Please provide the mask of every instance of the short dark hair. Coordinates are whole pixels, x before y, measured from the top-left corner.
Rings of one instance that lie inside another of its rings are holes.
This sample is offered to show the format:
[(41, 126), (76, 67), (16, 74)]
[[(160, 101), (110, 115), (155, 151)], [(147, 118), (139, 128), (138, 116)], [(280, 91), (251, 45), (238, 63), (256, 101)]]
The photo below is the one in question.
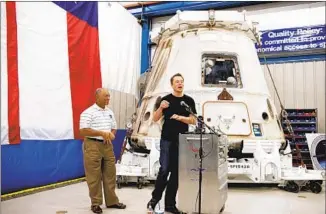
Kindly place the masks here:
[(184, 77), (179, 73), (177, 73), (173, 75), (170, 79), (171, 86), (173, 83), (173, 81), (175, 77), (180, 76), (184, 81)]

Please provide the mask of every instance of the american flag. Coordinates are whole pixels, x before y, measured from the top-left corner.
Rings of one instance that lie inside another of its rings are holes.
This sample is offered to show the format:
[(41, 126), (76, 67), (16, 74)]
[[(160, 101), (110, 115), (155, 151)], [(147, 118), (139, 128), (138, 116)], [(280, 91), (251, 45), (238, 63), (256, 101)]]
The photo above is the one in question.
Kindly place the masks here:
[[(8, 144), (19, 144), (22, 139), (31, 140), (48, 140), (79, 139), (79, 120), (81, 112), (94, 103), (94, 95), (96, 88), (105, 87), (128, 93), (136, 93), (136, 86), (137, 76), (140, 72), (140, 44), (141, 28), (137, 23), (136, 19), (117, 3), (99, 2), (73, 2), (1, 2), (1, 145)], [(121, 20), (121, 14), (126, 18)]]

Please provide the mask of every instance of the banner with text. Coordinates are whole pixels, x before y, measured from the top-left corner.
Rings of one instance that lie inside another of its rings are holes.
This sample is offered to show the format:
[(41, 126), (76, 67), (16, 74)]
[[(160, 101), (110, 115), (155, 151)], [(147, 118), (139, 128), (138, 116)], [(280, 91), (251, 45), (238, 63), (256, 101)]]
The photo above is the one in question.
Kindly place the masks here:
[(279, 29), (275, 30), (263, 31), (261, 36), (262, 40), (262, 45), (260, 46), (256, 44), (258, 54), (263, 52), (267, 54), (277, 53), (284, 52), (303, 52), (301, 51), (324, 49), (325, 51), (326, 45), (326, 25), (317, 25), (319, 26), (314, 26), (295, 28)]

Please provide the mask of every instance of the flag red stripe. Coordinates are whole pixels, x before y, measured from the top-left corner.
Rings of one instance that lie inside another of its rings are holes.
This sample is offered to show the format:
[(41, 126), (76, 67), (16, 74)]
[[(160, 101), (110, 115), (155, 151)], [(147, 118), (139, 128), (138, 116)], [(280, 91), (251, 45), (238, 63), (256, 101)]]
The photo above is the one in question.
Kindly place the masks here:
[(18, 72), (18, 60), (17, 29), (16, 10), (16, 6), (15, 2), (6, 2), (6, 8), (7, 30), (7, 57), (8, 89), (8, 123), (9, 131), (8, 129), (9, 143), (12, 144), (20, 144), (20, 134), (19, 99), (19, 95)]
[(68, 44), (70, 75), (70, 81), (73, 116), (74, 133), (75, 139), (80, 139), (79, 130), (79, 123), (80, 115), (84, 110), (95, 102), (95, 92), (96, 88), (102, 87), (102, 83), (100, 67), (99, 37), (97, 28), (91, 26), (84, 21), (67, 12), (68, 34)]

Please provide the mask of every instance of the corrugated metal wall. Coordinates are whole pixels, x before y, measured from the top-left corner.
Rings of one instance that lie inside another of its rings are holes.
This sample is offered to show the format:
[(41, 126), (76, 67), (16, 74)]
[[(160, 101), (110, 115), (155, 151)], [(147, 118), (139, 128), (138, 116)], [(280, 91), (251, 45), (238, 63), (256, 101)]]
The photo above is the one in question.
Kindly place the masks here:
[[(326, 94), (325, 87), (325, 61), (312, 61), (310, 62), (296, 62), (290, 63), (268, 64), (278, 92), (281, 100), (285, 108), (317, 108), (318, 124), (318, 132), (325, 133), (325, 98)], [(280, 107), (277, 96), (275, 91), (266, 65), (262, 65), (267, 83), (271, 94), (277, 109), (280, 113)]]
[(119, 91), (110, 90), (110, 92), (111, 98), (109, 107), (111, 108), (115, 115), (115, 116), (117, 123), (119, 129), (125, 129), (126, 122), (131, 118), (132, 114), (136, 111), (136, 107), (137, 105), (136, 100), (134, 96), (129, 94), (118, 92)]

